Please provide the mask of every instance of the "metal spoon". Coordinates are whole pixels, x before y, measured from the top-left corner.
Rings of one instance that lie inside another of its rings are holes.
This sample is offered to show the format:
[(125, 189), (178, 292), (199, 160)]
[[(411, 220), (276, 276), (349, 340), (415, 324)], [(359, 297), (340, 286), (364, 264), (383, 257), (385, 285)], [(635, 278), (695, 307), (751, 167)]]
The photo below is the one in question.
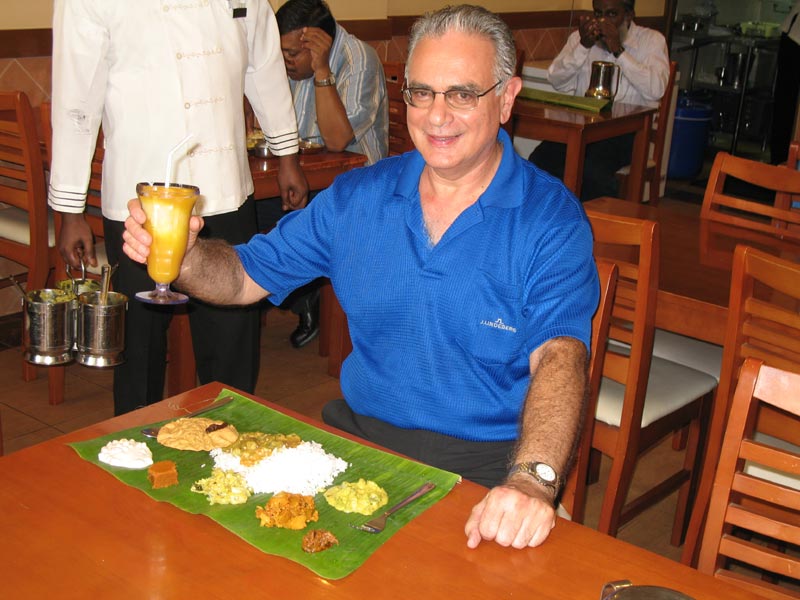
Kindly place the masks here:
[[(196, 416), (223, 406), (234, 400), (233, 396), (226, 396), (214, 402), (210, 405), (181, 417), (179, 418), (187, 418)], [(141, 432), (146, 437), (156, 438), (161, 427), (151, 427), (142, 429)]]

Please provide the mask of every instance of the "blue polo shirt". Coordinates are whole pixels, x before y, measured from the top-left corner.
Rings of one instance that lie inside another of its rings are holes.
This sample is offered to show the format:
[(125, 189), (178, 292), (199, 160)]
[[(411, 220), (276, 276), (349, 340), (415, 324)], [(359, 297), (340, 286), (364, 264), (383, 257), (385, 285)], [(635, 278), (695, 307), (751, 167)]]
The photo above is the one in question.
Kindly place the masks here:
[(519, 418), (529, 382), (529, 354), (554, 336), (575, 337), (589, 346), (592, 316), (598, 302), (598, 283), (592, 255), (592, 235), (586, 215), (577, 199), (559, 182), (517, 155), (505, 130), (498, 133), (504, 149), (498, 172), (484, 194), (458, 217), (434, 247), (430, 242), (423, 222), (418, 185), (424, 162), (416, 150), (342, 175), (307, 208), (287, 215), (273, 231), (236, 248), (249, 276), (272, 294), (271, 301), (278, 305), (293, 289), (318, 277), (329, 277), (348, 320), (353, 348), (342, 367), (340, 384), (346, 401), (356, 413), (377, 418), (402, 428), (424, 429), (474, 441), (504, 441), (517, 439)]

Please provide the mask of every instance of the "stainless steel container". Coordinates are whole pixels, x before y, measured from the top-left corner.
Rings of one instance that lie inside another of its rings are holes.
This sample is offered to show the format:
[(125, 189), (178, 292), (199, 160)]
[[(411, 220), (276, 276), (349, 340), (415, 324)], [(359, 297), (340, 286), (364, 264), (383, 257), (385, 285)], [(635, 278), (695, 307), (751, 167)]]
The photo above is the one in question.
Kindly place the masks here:
[(42, 289), (27, 292), (23, 300), (23, 334), (24, 360), (39, 365), (59, 365), (68, 363), (73, 360), (72, 350), (74, 327), (74, 316), (73, 293), (58, 289)]
[[(585, 93), (585, 97), (592, 97), (600, 99), (613, 100), (618, 90), (621, 71), (618, 65), (614, 63), (606, 61), (593, 61), (591, 67), (590, 83), (588, 88)], [(614, 81), (614, 74), (616, 71), (616, 84)]]
[[(57, 288), (66, 292), (75, 295), (71, 301), (72, 305), (71, 317), (72, 327), (72, 352), (77, 351), (78, 331), (77, 317), (79, 306), (78, 296), (83, 293), (100, 291), (100, 285), (97, 281), (84, 278), (81, 279), (73, 279), (61, 280), (56, 283)], [(67, 272), (69, 275), (69, 268)]]
[(86, 366), (103, 367), (113, 366), (123, 362), (125, 317), (128, 298), (123, 294), (115, 292), (108, 292), (106, 302), (101, 304), (102, 292), (92, 292), (79, 295), (78, 324), (77, 362)]

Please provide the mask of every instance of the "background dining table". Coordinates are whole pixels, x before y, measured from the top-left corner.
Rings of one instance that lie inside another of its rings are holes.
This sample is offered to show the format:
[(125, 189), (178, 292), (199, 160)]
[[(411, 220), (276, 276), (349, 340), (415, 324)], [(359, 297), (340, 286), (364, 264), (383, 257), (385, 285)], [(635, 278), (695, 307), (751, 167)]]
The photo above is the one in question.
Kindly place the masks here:
[[(213, 383), (0, 458), (0, 529), (3, 533), (0, 554), (2, 596), (9, 598), (216, 598), (263, 597), (376, 599), (404, 597), (447, 598), (598, 598), (604, 583), (629, 578), (634, 584), (672, 587), (694, 598), (753, 599), (752, 595), (678, 563), (574, 523), (559, 519), (548, 540), (541, 547), (516, 550), (485, 541), (476, 549), (467, 549), (463, 526), (473, 506), (485, 495), (487, 489), (467, 481), (457, 484), (449, 494), (397, 532), (353, 573), (339, 580), (326, 580), (292, 561), (260, 551), (205, 516), (188, 513), (126, 485), (92, 463), (80, 458), (68, 444), (178, 416), (217, 396), (224, 386)], [(287, 415), (326, 430), (344, 434), (275, 404), (242, 394)]]
[(616, 198), (601, 197), (582, 204), (586, 211), (653, 220), (659, 224), (660, 234), (659, 290), (657, 296), (656, 327), (716, 344), (722, 346), (726, 326), (733, 254), (737, 244), (746, 244), (792, 261), (800, 262), (800, 244), (743, 228), (709, 221), (700, 217), (700, 205), (664, 198), (656, 204), (633, 203)]
[(567, 150), (563, 180), (566, 186), (579, 197), (582, 185), (583, 166), (587, 144), (630, 133), (635, 133), (630, 166), (627, 199), (638, 204), (643, 197), (644, 175), (648, 160), (649, 133), (656, 108), (615, 102), (608, 108), (597, 113), (518, 97), (515, 102), (512, 113), (511, 128), (513, 135), (536, 140), (559, 142), (567, 144)]

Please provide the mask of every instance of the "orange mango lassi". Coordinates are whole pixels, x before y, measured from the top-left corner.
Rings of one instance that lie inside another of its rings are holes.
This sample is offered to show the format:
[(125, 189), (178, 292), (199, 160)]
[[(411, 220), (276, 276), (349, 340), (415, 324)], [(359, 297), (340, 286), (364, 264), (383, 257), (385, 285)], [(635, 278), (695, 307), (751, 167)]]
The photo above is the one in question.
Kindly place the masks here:
[(137, 184), (137, 194), (147, 218), (143, 227), (154, 237), (147, 263), (148, 274), (156, 283), (169, 284), (178, 277), (181, 264), (187, 247), (189, 228), (189, 220), (194, 206), (199, 196), (199, 188), (187, 185), (169, 185), (157, 184)]

